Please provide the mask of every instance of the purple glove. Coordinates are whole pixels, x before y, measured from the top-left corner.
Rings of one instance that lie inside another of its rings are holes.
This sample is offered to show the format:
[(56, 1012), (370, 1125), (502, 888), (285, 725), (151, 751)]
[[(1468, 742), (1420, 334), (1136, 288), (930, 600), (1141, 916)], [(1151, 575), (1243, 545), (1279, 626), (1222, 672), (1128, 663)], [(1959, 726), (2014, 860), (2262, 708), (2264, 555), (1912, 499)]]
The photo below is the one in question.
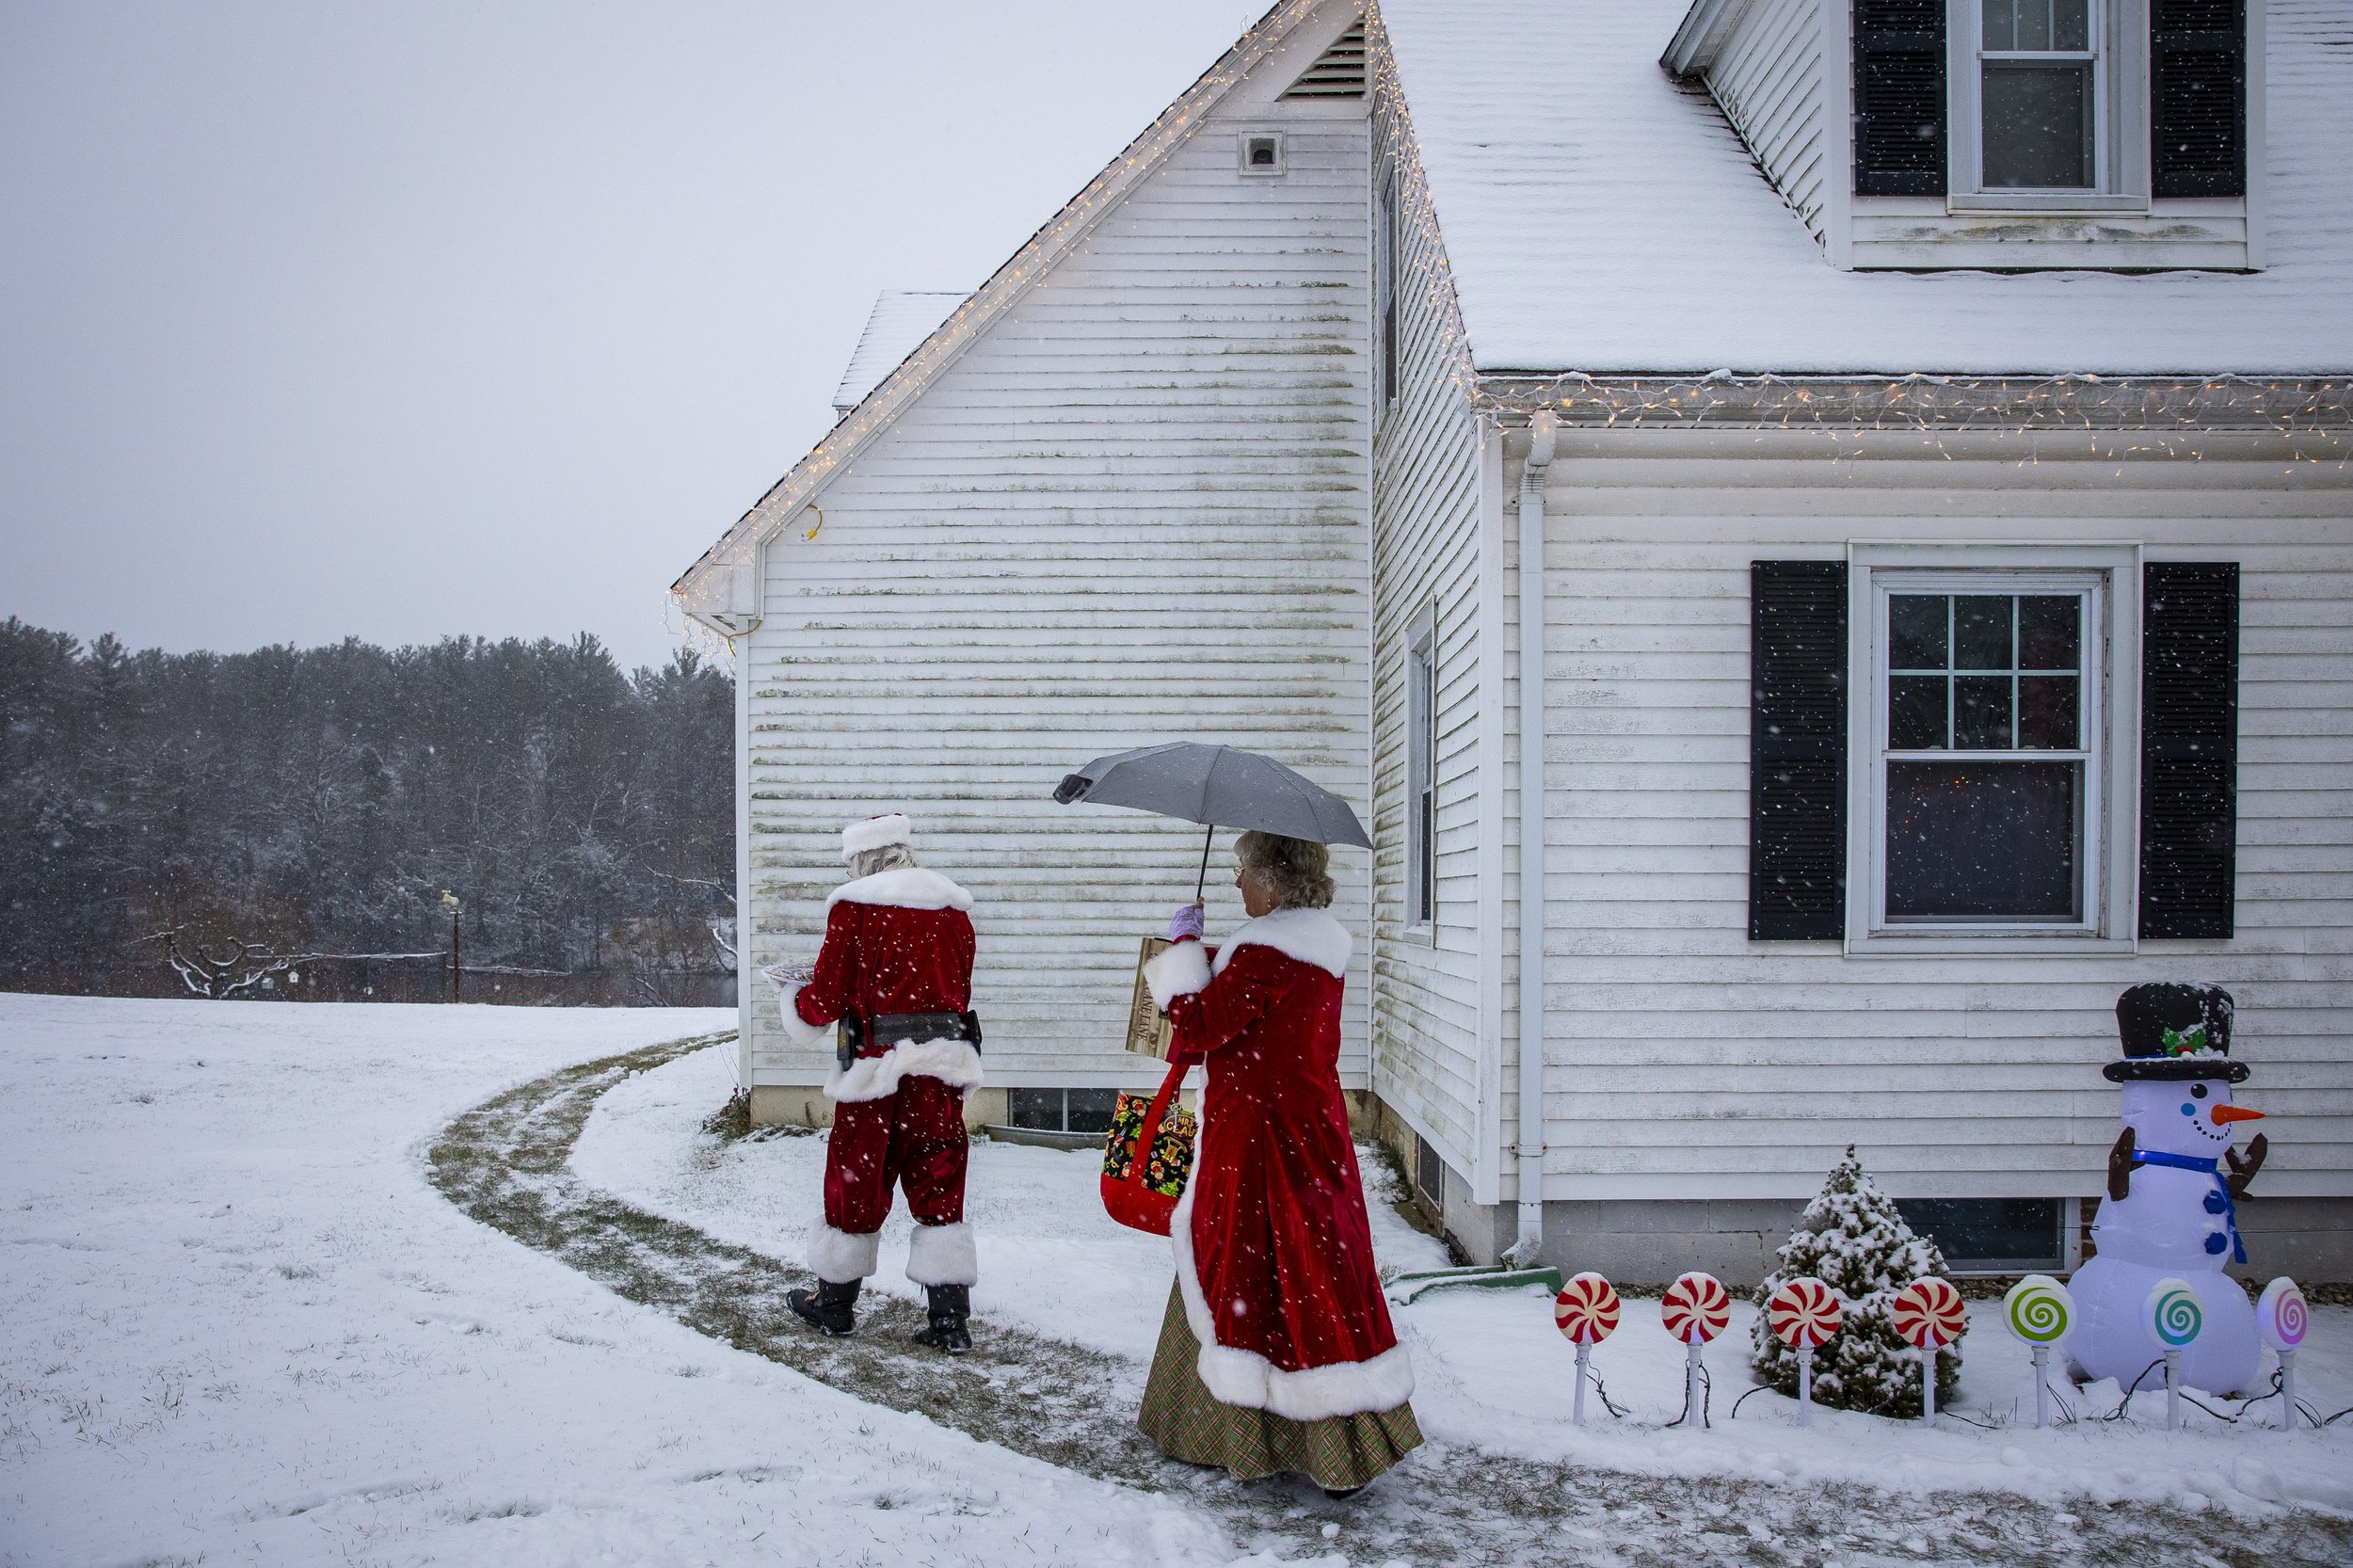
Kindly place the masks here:
[(1204, 929), (1204, 910), (1200, 904), (1190, 904), (1179, 907), (1172, 916), (1169, 924), (1169, 939), (1173, 942), (1201, 938)]

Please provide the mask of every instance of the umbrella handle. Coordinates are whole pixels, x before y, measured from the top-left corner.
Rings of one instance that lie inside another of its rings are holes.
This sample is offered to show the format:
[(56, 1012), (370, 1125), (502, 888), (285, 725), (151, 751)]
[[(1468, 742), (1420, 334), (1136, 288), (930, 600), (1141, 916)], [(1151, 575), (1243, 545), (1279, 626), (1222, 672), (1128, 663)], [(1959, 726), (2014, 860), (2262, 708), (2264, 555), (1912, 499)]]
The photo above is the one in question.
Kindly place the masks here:
[(1196, 885), (1196, 904), (1203, 901), (1206, 883), (1206, 869), (1215, 830), (1214, 824), (1209, 824), (1205, 831), (1205, 838), (1200, 869)]

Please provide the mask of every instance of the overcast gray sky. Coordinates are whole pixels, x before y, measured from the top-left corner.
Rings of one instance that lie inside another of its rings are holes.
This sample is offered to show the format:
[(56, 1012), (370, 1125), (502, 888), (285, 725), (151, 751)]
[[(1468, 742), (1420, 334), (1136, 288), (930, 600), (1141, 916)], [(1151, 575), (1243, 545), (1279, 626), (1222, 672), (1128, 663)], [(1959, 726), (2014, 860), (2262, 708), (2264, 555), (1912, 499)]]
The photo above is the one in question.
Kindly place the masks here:
[(676, 640), (666, 584), (824, 432), (831, 392), (877, 289), (972, 287), (1188, 84), (1261, 9), (1241, 0), (991, 0), (991, 4), (651, 1), (634, 3), (0, 0), (0, 616), (171, 649), (595, 632), (628, 664), (662, 659)]

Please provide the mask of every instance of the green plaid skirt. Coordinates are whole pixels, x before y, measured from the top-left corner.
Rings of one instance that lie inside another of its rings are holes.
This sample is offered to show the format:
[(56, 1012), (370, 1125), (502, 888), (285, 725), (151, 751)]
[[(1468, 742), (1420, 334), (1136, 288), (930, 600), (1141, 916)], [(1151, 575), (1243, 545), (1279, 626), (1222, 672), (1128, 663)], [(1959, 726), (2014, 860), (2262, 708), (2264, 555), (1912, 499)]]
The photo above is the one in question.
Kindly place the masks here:
[(1194, 1464), (1225, 1467), (1238, 1480), (1284, 1472), (1302, 1474), (1326, 1489), (1344, 1490), (1367, 1485), (1424, 1441), (1409, 1401), (1388, 1410), (1299, 1422), (1259, 1410), (1221, 1403), (1210, 1394), (1198, 1374), (1199, 1345), (1187, 1321), (1179, 1288), (1173, 1288), (1139, 1416), (1139, 1428), (1171, 1457)]

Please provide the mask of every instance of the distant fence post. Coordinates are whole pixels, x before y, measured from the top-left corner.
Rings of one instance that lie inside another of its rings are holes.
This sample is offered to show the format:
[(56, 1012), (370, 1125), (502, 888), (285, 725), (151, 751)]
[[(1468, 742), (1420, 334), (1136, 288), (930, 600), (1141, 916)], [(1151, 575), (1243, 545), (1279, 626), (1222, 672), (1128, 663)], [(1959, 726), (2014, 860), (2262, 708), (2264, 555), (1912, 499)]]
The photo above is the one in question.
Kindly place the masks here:
[(449, 909), (451, 921), (450, 962), (450, 989), (449, 1001), (454, 1004), (460, 1002), (461, 960), (459, 918), (461, 907), (460, 902), (451, 891), (444, 889), (441, 896), (443, 904)]

